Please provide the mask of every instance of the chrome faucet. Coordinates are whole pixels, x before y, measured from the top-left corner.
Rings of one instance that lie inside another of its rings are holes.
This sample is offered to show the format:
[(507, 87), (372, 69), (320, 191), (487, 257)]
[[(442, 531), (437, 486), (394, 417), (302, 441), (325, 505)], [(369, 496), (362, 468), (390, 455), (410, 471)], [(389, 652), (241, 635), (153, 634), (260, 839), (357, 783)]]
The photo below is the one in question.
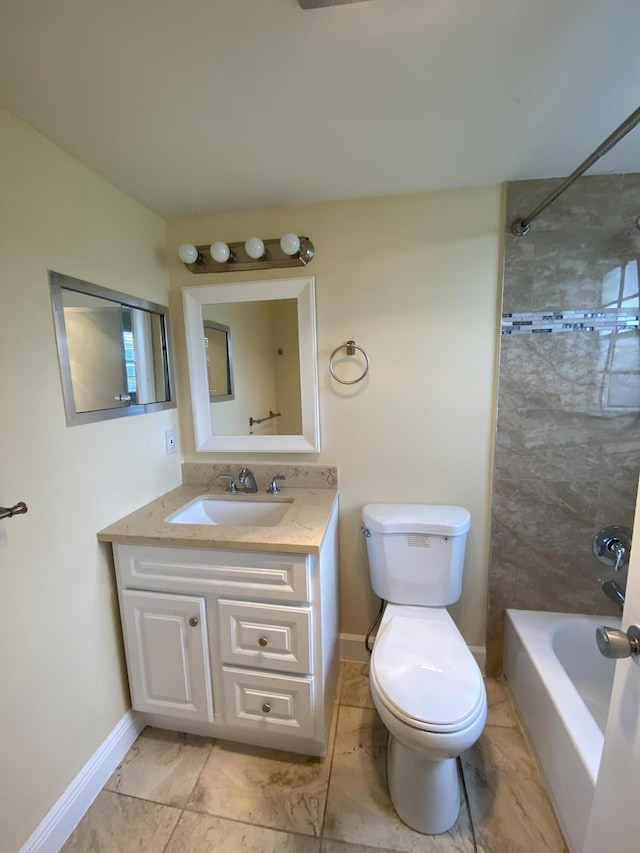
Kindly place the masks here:
[(599, 561), (613, 568), (617, 571), (621, 571), (623, 567), (628, 561), (631, 548), (632, 532), (629, 528), (618, 525), (613, 525), (605, 528), (597, 533), (592, 542), (592, 552)]
[(613, 601), (618, 605), (620, 612), (622, 612), (625, 604), (625, 593), (619, 584), (611, 579), (603, 583), (601, 587), (602, 591)]
[(248, 468), (244, 468), (239, 472), (238, 481), (243, 486), (246, 493), (256, 493), (258, 490), (254, 475)]

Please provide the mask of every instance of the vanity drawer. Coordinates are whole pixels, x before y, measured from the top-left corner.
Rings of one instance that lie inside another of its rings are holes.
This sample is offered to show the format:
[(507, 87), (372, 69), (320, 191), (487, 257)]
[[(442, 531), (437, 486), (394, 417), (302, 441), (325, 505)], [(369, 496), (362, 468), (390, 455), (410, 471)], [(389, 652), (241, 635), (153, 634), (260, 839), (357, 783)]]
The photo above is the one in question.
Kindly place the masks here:
[(269, 552), (114, 544), (116, 567), (121, 586), (192, 594), (219, 593), (263, 600), (306, 602), (310, 600), (309, 574), (306, 555)]
[(228, 664), (304, 674), (311, 672), (311, 634), (312, 616), (310, 607), (293, 607), (219, 599), (218, 603), (220, 652), (223, 664)]
[(227, 724), (263, 730), (286, 731), (290, 734), (305, 736), (314, 736), (314, 721), (312, 709), (313, 691), (313, 679), (254, 672), (223, 666), (224, 704)]

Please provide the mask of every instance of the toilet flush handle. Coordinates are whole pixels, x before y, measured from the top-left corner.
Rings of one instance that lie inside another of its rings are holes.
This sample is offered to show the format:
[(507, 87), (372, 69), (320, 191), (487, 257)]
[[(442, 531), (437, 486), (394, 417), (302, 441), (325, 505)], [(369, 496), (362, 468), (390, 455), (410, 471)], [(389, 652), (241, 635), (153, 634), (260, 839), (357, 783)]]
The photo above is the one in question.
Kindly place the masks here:
[(365, 537), (365, 538), (369, 538), (371, 537), (371, 533), (369, 529), (363, 525), (361, 525), (361, 531)]

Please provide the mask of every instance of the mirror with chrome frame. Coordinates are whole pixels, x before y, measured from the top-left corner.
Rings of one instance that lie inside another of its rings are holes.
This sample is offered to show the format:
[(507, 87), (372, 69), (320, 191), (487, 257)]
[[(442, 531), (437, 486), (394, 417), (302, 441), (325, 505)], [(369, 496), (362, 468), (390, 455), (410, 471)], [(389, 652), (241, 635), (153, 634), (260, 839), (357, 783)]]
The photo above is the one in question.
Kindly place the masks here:
[[(304, 278), (186, 287), (182, 289), (188, 364), (196, 451), (314, 453), (320, 450), (314, 278)], [(233, 398), (214, 403), (211, 397), (204, 330), (210, 322), (228, 328), (233, 344)]]
[(147, 413), (176, 407), (170, 349), (168, 309), (164, 306), (103, 287), (49, 270), (50, 290), (67, 426)]
[(230, 327), (216, 321), (205, 319), (203, 323), (204, 329), (204, 341), (210, 403), (228, 400), (233, 400), (235, 396), (234, 391), (232, 353)]

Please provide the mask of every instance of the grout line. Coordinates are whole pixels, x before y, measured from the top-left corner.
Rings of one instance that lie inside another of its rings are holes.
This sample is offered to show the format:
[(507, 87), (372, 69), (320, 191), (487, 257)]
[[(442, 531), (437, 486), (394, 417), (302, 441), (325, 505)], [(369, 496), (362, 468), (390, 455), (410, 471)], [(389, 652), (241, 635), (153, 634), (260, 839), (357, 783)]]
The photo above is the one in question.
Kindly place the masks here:
[(138, 795), (106, 789), (102, 789), (102, 790), (120, 797), (148, 803), (162, 807), (182, 811), (185, 807), (178, 805), (174, 805)]
[(203, 763), (199, 773), (189, 794), (186, 799), (186, 803), (187, 805), (199, 782), (206, 765), (207, 765), (209, 760), (210, 760), (213, 749), (217, 742), (217, 738), (212, 738), (211, 741), (209, 751), (205, 760)]
[(200, 815), (213, 818), (217, 820), (231, 822), (239, 825), (258, 828), (306, 839), (320, 839), (319, 835), (308, 834), (298, 831), (249, 821), (201, 810), (188, 806), (183, 809), (183, 812), (188, 812), (192, 814)]
[(474, 853), (477, 853), (478, 849), (476, 836), (476, 832), (469, 800), (465, 775), (464, 774), (462, 763), (462, 755), (458, 759), (459, 770), (464, 801), (469, 819), (469, 824), (471, 831)]
[(165, 853), (169, 846), (171, 842), (184, 813), (184, 809), (181, 809), (180, 814), (177, 819), (164, 847), (162, 853)]
[[(318, 837), (323, 840), (324, 836), (324, 829), (331, 782), (335, 752), (338, 736), (338, 731), (340, 711), (343, 706), (339, 702), (334, 704), (334, 709), (333, 713), (337, 714), (336, 719), (335, 736), (333, 740), (333, 744), (329, 761), (329, 771), (327, 777), (327, 784), (324, 807), (320, 824), (320, 832)], [(342, 691), (343, 683), (341, 683), (341, 693)], [(333, 719), (331, 724), (333, 727)]]

